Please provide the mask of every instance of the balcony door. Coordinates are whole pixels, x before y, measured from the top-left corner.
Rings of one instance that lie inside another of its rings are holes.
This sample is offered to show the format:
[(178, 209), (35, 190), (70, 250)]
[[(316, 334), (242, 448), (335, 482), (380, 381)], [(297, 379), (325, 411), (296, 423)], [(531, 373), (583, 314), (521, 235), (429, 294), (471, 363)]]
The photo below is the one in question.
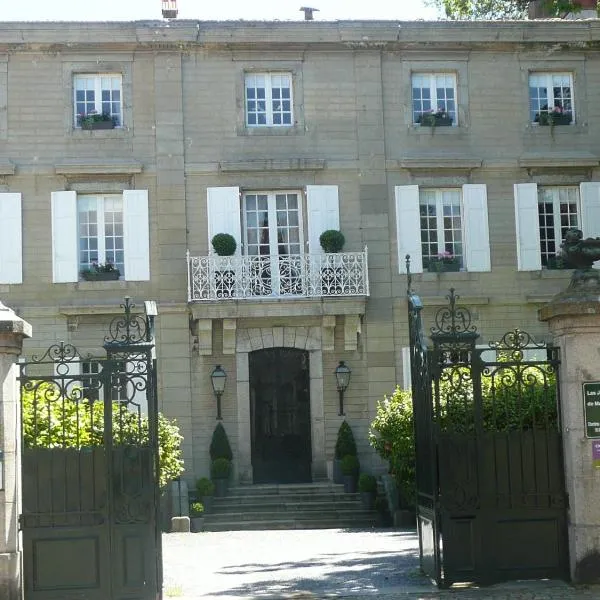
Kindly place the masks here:
[(266, 192), (248, 193), (244, 195), (244, 244), (245, 254), (251, 258), (249, 265), (253, 295), (266, 296), (298, 295), (302, 293), (303, 241), (301, 194), (297, 191), (281, 191), (279, 192)]
[(254, 483), (303, 483), (311, 481), (311, 437), (309, 355), (307, 351), (290, 348), (270, 348), (251, 352), (249, 356), (249, 377), (253, 479)]

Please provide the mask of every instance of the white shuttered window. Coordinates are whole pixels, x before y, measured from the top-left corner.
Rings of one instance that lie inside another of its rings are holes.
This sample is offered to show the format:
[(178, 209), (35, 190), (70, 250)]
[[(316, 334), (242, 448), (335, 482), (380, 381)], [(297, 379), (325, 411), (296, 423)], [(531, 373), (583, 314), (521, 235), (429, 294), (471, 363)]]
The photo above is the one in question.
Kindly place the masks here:
[(22, 284), (22, 201), (20, 193), (0, 193), (0, 223), (2, 227), (2, 234), (0, 237), (0, 284)]

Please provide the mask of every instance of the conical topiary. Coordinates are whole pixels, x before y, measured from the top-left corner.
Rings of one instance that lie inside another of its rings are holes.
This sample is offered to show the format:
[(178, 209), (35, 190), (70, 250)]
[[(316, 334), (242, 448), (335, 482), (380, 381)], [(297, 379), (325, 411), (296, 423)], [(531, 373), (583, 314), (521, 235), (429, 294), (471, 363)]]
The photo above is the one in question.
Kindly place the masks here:
[(345, 456), (349, 455), (356, 456), (357, 454), (357, 450), (355, 440), (351, 429), (347, 422), (345, 419), (339, 427), (335, 448), (335, 459), (341, 459)]
[(225, 458), (231, 462), (233, 458), (232, 452), (225, 429), (221, 423), (218, 423), (213, 433), (209, 451), (210, 452), (211, 462), (218, 458)]

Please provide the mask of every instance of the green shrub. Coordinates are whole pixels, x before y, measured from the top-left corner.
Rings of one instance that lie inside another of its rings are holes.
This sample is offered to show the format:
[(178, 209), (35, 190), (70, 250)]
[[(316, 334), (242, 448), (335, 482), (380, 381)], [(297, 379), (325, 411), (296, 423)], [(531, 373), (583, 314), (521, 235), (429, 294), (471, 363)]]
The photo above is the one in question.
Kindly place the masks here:
[(232, 461), (233, 457), (232, 452), (227, 435), (223, 426), (222, 423), (218, 423), (213, 433), (209, 450), (211, 460), (213, 461), (218, 458), (225, 458), (229, 461)]
[(213, 459), (211, 466), (211, 475), (212, 479), (225, 479), (229, 478), (231, 470), (231, 461), (223, 457)]
[(354, 455), (347, 455), (342, 458), (341, 463), (341, 470), (344, 475), (358, 475), (360, 468), (359, 459)]
[(377, 482), (376, 477), (370, 474), (362, 473), (359, 477), (358, 484), (358, 488), (360, 492), (366, 492), (375, 493), (377, 490)]
[(337, 437), (335, 448), (335, 458), (340, 460), (347, 455), (357, 455), (357, 450), (354, 436), (348, 423), (344, 420), (340, 426)]
[(199, 497), (213, 496), (215, 491), (215, 486), (213, 482), (209, 479), (205, 477), (199, 478), (196, 482), (196, 489), (198, 493)]
[[(25, 448), (75, 448), (98, 447), (104, 445), (104, 403), (70, 399), (62, 396), (59, 389), (55, 384), (47, 382), (32, 382), (31, 389), (23, 389), (21, 394), (22, 410), (23, 444)], [(175, 420), (171, 420), (158, 413), (159, 484), (163, 488), (170, 481), (176, 479), (184, 470), (181, 448), (182, 437)], [(126, 445), (142, 445), (148, 441), (148, 418), (143, 416), (138, 423), (138, 415), (128, 410), (126, 406), (115, 401), (112, 405), (113, 443), (116, 447)]]
[(214, 251), (220, 256), (234, 256), (237, 246), (235, 238), (231, 235), (227, 233), (219, 233), (212, 237), (211, 241)]
[(325, 231), (321, 234), (319, 239), (322, 249), (327, 253), (336, 253), (341, 251), (345, 243), (345, 237), (340, 231), (331, 229)]
[(190, 505), (190, 515), (192, 518), (197, 517), (202, 517), (204, 512), (204, 505), (200, 502), (195, 502)]

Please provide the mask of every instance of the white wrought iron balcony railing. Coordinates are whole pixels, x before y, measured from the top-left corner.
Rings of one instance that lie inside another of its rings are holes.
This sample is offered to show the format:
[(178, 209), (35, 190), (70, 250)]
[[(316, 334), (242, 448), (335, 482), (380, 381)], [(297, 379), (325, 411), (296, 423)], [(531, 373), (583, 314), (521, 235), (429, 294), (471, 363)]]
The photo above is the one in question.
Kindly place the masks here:
[(369, 295), (369, 287), (367, 263), (367, 247), (364, 252), (349, 252), (330, 254), (234, 256), (224, 257), (214, 255), (198, 257), (193, 257), (187, 254), (188, 268), (188, 302), (234, 299), (283, 298), (345, 297)]

